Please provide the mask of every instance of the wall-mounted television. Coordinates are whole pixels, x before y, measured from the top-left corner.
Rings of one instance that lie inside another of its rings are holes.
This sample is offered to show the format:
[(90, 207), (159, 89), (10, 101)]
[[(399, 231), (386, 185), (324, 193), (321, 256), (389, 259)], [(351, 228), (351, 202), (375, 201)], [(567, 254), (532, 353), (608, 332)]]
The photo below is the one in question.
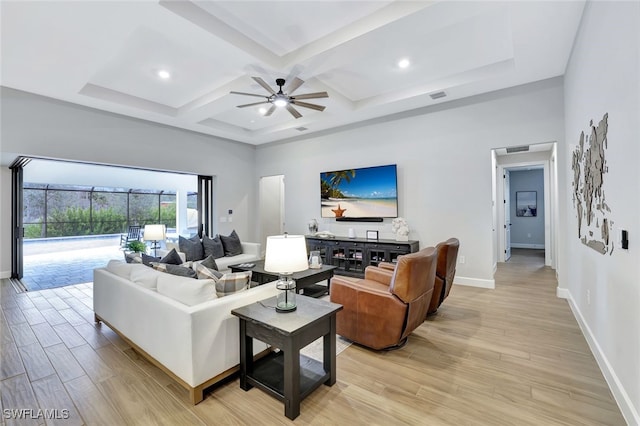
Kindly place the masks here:
[(321, 194), (321, 217), (338, 219), (347, 218), (394, 218), (398, 216), (397, 188), (397, 168), (395, 164), (380, 166), (324, 172), (320, 174)]

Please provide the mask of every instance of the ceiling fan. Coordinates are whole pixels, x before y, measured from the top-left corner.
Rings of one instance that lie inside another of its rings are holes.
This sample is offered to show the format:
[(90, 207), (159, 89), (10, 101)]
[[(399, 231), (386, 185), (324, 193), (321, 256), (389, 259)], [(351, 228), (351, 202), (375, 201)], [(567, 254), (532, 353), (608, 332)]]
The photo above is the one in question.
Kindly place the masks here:
[(285, 107), (296, 119), (303, 116), (293, 106), (297, 106), (322, 111), (326, 108), (324, 106), (301, 101), (303, 99), (328, 98), (328, 92), (320, 92), (310, 93), (294, 96), (291, 94), (302, 85), (304, 81), (296, 77), (293, 81), (287, 88), (284, 94), (282, 88), (285, 84), (285, 80), (280, 78), (276, 80), (276, 85), (280, 87), (278, 93), (273, 89), (260, 77), (251, 77), (271, 94), (269, 96), (257, 94), (232, 91), (229, 93), (235, 94), (259, 97), (265, 98), (265, 101), (241, 105), (236, 106), (239, 108), (243, 108), (263, 104), (272, 104), (270, 108), (266, 111), (265, 116), (269, 116), (274, 112), (277, 107)]

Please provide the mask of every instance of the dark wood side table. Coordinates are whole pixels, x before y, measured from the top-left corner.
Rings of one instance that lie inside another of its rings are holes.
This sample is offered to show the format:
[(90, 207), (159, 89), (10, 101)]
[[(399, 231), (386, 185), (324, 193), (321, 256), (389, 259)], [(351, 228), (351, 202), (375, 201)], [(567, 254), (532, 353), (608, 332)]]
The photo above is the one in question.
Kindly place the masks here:
[[(275, 297), (232, 310), (231, 313), (240, 318), (240, 387), (246, 391), (256, 386), (284, 403), (286, 417), (293, 420), (300, 414), (300, 402), (323, 383), (329, 387), (336, 383), (336, 313), (344, 308), (341, 305), (300, 295), (296, 297), (297, 310), (293, 312), (279, 313), (275, 311), (276, 298)], [(323, 363), (300, 354), (300, 349), (321, 337), (323, 337)], [(253, 337), (281, 350), (254, 362), (253, 357)]]
[[(305, 295), (310, 295), (313, 297), (319, 297), (330, 291), (330, 281), (334, 274), (336, 266), (330, 265), (323, 265), (317, 269), (308, 269), (304, 271), (292, 273), (291, 278), (296, 281), (296, 292), (299, 293), (303, 290)], [(231, 265), (230, 268), (232, 272), (252, 271), (252, 280), (261, 285), (278, 279), (278, 275), (264, 270), (264, 260), (252, 262), (255, 265), (252, 267), (240, 266), (244, 264)], [(327, 287), (321, 286), (317, 286), (314, 284), (327, 279)]]

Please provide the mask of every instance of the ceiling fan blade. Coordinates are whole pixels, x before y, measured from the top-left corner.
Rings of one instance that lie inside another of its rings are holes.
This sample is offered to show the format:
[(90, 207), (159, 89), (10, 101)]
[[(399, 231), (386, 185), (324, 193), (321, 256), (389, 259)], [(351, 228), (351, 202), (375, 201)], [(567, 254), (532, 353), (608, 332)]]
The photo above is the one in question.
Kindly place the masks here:
[(294, 99), (309, 99), (324, 98), (328, 98), (328, 93), (326, 92), (316, 92), (312, 93), (304, 94), (293, 96), (291, 97)]
[(264, 95), (262, 95), (256, 94), (243, 92), (231, 91), (230, 94), (234, 94), (252, 96), (266, 98), (268, 97)]
[(297, 119), (301, 117), (303, 116), (294, 108), (293, 108), (292, 104), (287, 104), (286, 107), (287, 110)]
[(240, 105), (236, 106), (239, 108), (243, 108), (258, 105), (270, 103), (268, 101), (264, 101), (262, 102), (251, 103), (249, 104)]
[(292, 100), (291, 103), (297, 106), (303, 107), (320, 111), (325, 111), (323, 110), (327, 107), (323, 106), (309, 103), (305, 102), (301, 102), (296, 100)]
[(272, 94), (276, 94), (276, 93), (262, 78), (258, 77), (253, 77), (251, 78), (255, 81), (268, 91), (268, 92)]
[(269, 116), (275, 111), (276, 107), (276, 105), (272, 105), (267, 112), (263, 115), (265, 116)]
[(285, 91), (288, 95), (290, 95), (302, 85), (305, 82), (297, 77), (295, 77), (291, 83), (289, 85)]

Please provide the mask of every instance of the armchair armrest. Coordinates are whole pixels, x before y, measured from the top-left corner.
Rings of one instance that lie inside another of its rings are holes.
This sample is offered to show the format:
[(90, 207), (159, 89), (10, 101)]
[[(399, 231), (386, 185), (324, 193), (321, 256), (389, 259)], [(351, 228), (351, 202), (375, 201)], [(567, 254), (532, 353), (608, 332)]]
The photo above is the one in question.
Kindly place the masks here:
[(395, 270), (396, 266), (395, 264), (388, 262), (380, 262), (378, 265), (379, 268), (385, 269), (393, 271)]

